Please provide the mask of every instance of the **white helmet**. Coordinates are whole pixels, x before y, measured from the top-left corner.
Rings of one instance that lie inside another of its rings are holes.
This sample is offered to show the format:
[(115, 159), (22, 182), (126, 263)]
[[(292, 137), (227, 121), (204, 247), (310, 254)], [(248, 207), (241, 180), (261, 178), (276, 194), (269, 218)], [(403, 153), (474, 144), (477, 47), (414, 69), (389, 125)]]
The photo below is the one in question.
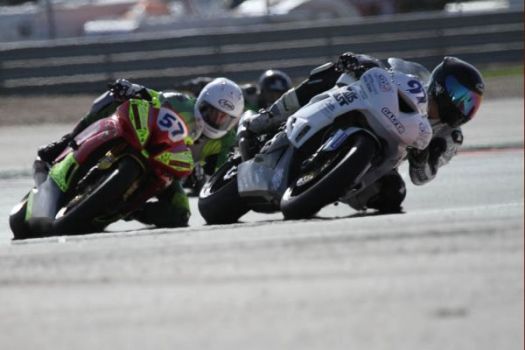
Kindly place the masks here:
[(202, 125), (204, 135), (212, 139), (217, 139), (222, 137), (237, 124), (244, 109), (244, 100), (242, 91), (238, 85), (229, 79), (223, 78), (216, 78), (205, 86), (198, 96), (195, 106), (194, 112), (197, 123)]

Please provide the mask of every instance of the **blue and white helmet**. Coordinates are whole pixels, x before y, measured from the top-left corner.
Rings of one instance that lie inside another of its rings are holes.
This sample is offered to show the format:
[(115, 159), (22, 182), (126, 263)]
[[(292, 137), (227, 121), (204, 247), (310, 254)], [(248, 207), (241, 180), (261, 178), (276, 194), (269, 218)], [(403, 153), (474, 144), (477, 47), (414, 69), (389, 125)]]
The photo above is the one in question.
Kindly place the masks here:
[(241, 88), (237, 84), (230, 80), (225, 78), (216, 78), (205, 86), (198, 96), (195, 106), (194, 112), (197, 124), (202, 126), (202, 131), (205, 136), (212, 139), (218, 139), (222, 137), (237, 124), (244, 109), (244, 100)]

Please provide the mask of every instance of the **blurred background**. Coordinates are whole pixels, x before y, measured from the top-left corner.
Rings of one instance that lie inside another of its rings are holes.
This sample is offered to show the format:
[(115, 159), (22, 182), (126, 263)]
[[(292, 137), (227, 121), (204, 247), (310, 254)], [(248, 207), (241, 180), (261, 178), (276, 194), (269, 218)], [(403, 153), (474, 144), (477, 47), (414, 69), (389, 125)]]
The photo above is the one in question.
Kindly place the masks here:
[[(91, 98), (104, 90), (108, 82), (121, 77), (161, 90), (172, 89), (185, 80), (200, 76), (226, 76), (240, 83), (254, 82), (265, 69), (282, 69), (296, 81), (305, 78), (311, 69), (325, 62), (336, 59), (339, 54), (346, 51), (370, 54), (382, 59), (394, 56), (417, 61), (430, 69), (446, 55), (458, 56), (480, 67), (484, 72), (491, 71), (523, 77), (523, 0), (492, 0), (453, 2), (448, 0), (128, 0), (0, 0), (0, 98), (4, 103), (0, 110), (0, 125), (19, 119), (11, 117), (10, 105), (21, 109), (19, 101), (6, 98), (19, 95), (22, 101), (27, 96), (84, 94)], [(522, 83), (518, 88), (522, 95)]]
[(454, 2), (450, 0), (421, 0), (417, 1), (403, 0), (66, 0), (0, 0), (0, 42), (9, 42), (27, 40), (38, 40), (105, 35), (127, 34), (192, 28), (219, 27), (226, 25), (243, 25), (256, 23), (281, 22), (344, 18), (350, 21), (365, 17), (429, 11), (445, 11), (450, 13), (484, 11), (490, 11), (504, 9), (523, 9), (523, 0), (491, 0)]

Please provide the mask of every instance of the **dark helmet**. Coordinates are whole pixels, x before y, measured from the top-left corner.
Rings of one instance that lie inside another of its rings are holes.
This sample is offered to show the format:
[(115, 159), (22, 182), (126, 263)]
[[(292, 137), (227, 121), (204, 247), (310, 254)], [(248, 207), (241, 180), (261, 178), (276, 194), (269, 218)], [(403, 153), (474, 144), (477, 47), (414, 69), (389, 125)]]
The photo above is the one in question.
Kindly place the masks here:
[(484, 83), (480, 73), (473, 65), (454, 57), (446, 57), (433, 71), (430, 78), (430, 83), (428, 91), (430, 97), (437, 103), (440, 120), (452, 127), (457, 127), (467, 122), (472, 119), (480, 106), (484, 89)]
[(278, 70), (266, 70), (260, 77), (257, 84), (260, 92), (260, 103), (264, 106), (261, 106), (265, 108), (272, 104), (276, 100), (285, 92), (289, 90), (292, 86), (291, 80), (289, 76), (283, 72)]

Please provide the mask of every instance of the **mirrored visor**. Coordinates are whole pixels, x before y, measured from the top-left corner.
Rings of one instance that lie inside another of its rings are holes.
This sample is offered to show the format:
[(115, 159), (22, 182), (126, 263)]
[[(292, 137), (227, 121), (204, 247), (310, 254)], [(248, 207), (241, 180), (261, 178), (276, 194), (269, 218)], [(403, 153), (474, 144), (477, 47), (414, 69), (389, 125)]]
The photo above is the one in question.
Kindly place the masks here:
[(448, 76), (445, 81), (445, 89), (452, 103), (463, 115), (469, 119), (473, 117), (476, 112), (481, 104), (482, 96), (475, 92), (469, 89), (458, 81), (454, 76)]

